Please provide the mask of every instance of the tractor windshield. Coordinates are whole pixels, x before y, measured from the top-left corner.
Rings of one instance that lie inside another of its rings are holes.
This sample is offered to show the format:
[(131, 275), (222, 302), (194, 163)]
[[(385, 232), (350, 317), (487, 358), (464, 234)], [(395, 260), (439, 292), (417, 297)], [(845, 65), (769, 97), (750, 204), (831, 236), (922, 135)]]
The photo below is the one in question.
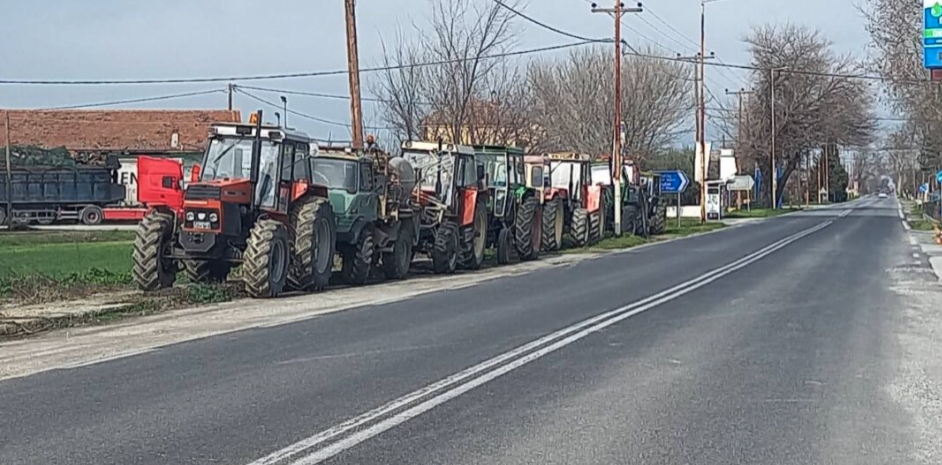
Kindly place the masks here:
[(342, 160), (326, 158), (314, 158), (312, 163), (314, 180), (315, 183), (324, 185), (331, 189), (341, 189), (351, 193), (356, 193), (358, 185), (358, 163), (351, 160)]
[(442, 188), (442, 192), (448, 191), (454, 176), (455, 170), (455, 162), (456, 158), (453, 154), (448, 152), (410, 151), (407, 150), (403, 152), (403, 157), (411, 163), (415, 169), (419, 170), (422, 178), (418, 180), (422, 190), (429, 191), (436, 191), (437, 186)]
[(483, 165), (485, 169), (486, 185), (490, 188), (503, 188), (508, 186), (508, 170), (506, 157), (500, 154), (476, 154), (476, 159), (479, 164)]
[[(250, 176), (253, 139), (232, 137), (234, 138), (212, 138), (205, 157), (200, 179), (205, 182), (217, 179), (248, 179)], [(270, 141), (263, 140), (262, 144), (260, 169), (262, 173), (267, 172), (266, 168), (275, 166), (277, 162), (278, 147)]]

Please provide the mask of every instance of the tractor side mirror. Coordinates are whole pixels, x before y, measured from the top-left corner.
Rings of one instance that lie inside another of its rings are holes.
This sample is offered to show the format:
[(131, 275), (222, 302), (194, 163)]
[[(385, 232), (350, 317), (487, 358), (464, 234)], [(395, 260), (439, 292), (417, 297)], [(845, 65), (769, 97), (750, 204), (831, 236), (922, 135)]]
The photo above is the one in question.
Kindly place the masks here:
[(201, 174), (201, 165), (197, 164), (196, 164), (192, 166), (190, 174), (190, 182), (194, 183), (199, 181)]
[(479, 164), (477, 165), (476, 166), (476, 173), (477, 181), (480, 182), (484, 182), (486, 177), (485, 167), (483, 165)]

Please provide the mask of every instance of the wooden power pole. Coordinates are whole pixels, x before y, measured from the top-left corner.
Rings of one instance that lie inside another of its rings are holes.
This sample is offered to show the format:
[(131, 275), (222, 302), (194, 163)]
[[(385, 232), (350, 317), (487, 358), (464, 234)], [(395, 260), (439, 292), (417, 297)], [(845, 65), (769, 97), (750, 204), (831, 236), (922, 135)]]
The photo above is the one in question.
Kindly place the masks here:
[(361, 95), (359, 71), (357, 36), (355, 9), (355, 0), (345, 0), (345, 11), (346, 23), (349, 87), (351, 98), (352, 144), (354, 148), (363, 148), (363, 125)]
[(6, 194), (7, 198), (6, 207), (6, 225), (12, 225), (12, 219), (13, 215), (12, 202), (13, 191), (11, 169), (11, 145), (10, 118), (9, 111), (5, 111), (5, 133), (6, 137), (5, 152), (6, 178)]
[(620, 0), (614, 0), (614, 8), (598, 8), (593, 5), (592, 13), (606, 13), (614, 16), (614, 47), (615, 58), (614, 75), (614, 111), (612, 169), (612, 177), (614, 192), (614, 201), (616, 206), (614, 210), (614, 234), (619, 237), (622, 233), (621, 223), (622, 181), (621, 177), (622, 169), (621, 125), (622, 121), (621, 110), (621, 101), (622, 93), (621, 89), (622, 79), (621, 67), (623, 59), (621, 49), (621, 26), (622, 16), (626, 13), (639, 13), (643, 11), (640, 2), (636, 8), (626, 8)]

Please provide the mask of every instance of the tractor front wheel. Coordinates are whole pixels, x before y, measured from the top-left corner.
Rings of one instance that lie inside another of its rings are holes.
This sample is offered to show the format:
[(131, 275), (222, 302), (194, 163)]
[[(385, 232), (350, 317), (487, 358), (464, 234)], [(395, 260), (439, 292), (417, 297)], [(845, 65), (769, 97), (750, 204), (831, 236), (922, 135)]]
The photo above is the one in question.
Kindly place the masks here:
[(655, 209), (655, 216), (652, 220), (652, 234), (662, 234), (666, 232), (667, 214), (667, 208), (666, 203), (659, 201), (657, 206)]
[(143, 291), (154, 291), (172, 286), (176, 277), (176, 263), (168, 257), (173, 237), (173, 216), (157, 212), (153, 212), (145, 217), (138, 226), (134, 243), (132, 255), (132, 276), (137, 287)]
[(257, 221), (252, 229), (248, 238), (244, 255), (243, 271), (245, 288), (248, 295), (254, 298), (267, 298), (276, 297), (284, 291), (288, 273), (290, 258), (289, 235), (285, 225), (275, 220), (262, 219)]
[(538, 259), (541, 246), (542, 232), (542, 220), (540, 207), (538, 199), (534, 196), (530, 196), (525, 198), (519, 208), (514, 227), (514, 241), (517, 253), (521, 260), (526, 261)]
[(589, 213), (585, 208), (577, 208), (573, 210), (570, 231), (570, 235), (576, 247), (582, 248), (587, 246), (590, 242)]
[(345, 247), (342, 253), (342, 272), (343, 278), (346, 283), (359, 286), (365, 284), (369, 278), (370, 272), (372, 268), (375, 250), (374, 233), (372, 225), (367, 225), (360, 232), (357, 242), (351, 246)]
[(589, 244), (597, 244), (603, 237), (603, 229), (605, 221), (604, 209), (600, 208), (599, 210), (589, 215)]
[(454, 223), (448, 222), (439, 227), (436, 233), (434, 246), (431, 256), (433, 264), (433, 269), (436, 274), (449, 274), (454, 272), (457, 268), (458, 248), (458, 227)]
[(485, 202), (479, 201), (476, 205), (474, 214), (473, 223), (462, 230), (462, 241), (458, 261), (459, 267), (463, 269), (476, 270), (482, 266), (484, 259), (487, 242), (487, 216)]
[(291, 261), (287, 281), (290, 288), (297, 290), (323, 290), (328, 284), (332, 273), (336, 234), (334, 214), (328, 199), (312, 197), (303, 200), (293, 206), (291, 213), (291, 224), (293, 229)]
[(412, 220), (403, 220), (400, 225), (399, 233), (398, 237), (393, 246), (393, 251), (390, 253), (384, 253), (382, 258), (384, 275), (387, 279), (400, 280), (404, 278), (408, 273), (411, 264), (413, 243), (412, 232), (414, 227), (411, 223)]
[(542, 251), (549, 252), (553, 252), (559, 250), (563, 237), (565, 224), (565, 220), (563, 212), (564, 208), (560, 199), (555, 199), (543, 205), (542, 228)]

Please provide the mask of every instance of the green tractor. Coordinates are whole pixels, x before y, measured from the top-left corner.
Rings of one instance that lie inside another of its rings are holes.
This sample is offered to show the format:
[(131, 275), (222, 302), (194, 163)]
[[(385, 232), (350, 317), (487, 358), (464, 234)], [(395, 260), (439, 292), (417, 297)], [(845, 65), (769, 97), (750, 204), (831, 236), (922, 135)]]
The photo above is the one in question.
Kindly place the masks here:
[[(629, 162), (622, 165), (622, 205), (620, 206), (622, 214), (622, 232), (644, 237), (664, 233), (666, 229), (666, 201), (662, 198), (660, 190), (660, 175), (652, 172), (641, 173), (635, 181), (635, 166)], [(592, 168), (593, 181), (597, 182), (605, 186), (604, 195), (604, 208), (607, 212), (606, 216), (605, 229), (609, 231), (614, 231), (614, 192), (609, 162), (595, 163)]]
[(408, 274), (417, 237), (416, 210), (409, 197), (415, 184), (415, 173), (407, 161), (390, 157), (371, 145), (365, 150), (354, 150), (348, 147), (321, 146), (311, 159), (314, 182), (328, 187), (328, 195), (336, 217), (336, 248), (340, 255), (342, 263), (340, 277), (346, 284), (361, 285), (366, 283), (374, 269), (381, 268), (386, 279), (402, 279)]
[(511, 250), (515, 251), (521, 260), (526, 261), (537, 259), (541, 250), (542, 234), (542, 210), (539, 191), (526, 185), (524, 152), (519, 148), (498, 146), (474, 146), (476, 163), (484, 170), (484, 186), (488, 191), (486, 206), (487, 215), (486, 240), (488, 245), (496, 248), (498, 265), (509, 263)]

